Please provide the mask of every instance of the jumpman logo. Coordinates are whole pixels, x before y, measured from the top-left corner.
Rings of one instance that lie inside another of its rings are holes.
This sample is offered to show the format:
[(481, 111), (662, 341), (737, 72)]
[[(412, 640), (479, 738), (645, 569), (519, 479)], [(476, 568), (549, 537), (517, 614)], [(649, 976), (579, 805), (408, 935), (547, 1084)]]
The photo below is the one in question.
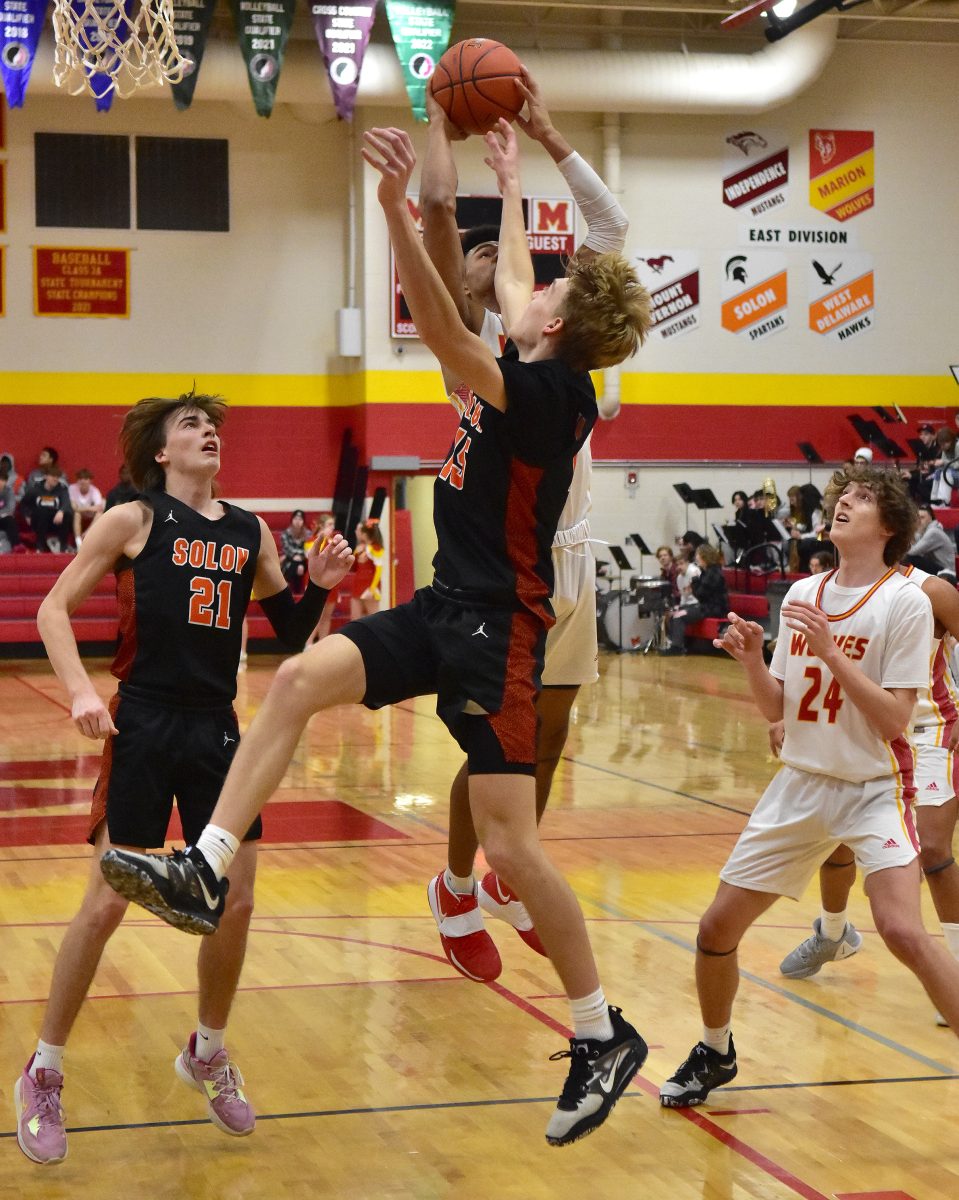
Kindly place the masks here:
[(476, 636), (480, 635), (488, 639), (489, 635), (485, 632), (485, 621), (480, 624), (480, 625), (474, 632), (471, 636)]
[(172, 522), (174, 523), (178, 523), (177, 519), (174, 516), (172, 510), (169, 513), (164, 523)]
[(225, 731), (223, 735), (224, 739), (223, 744), (225, 746), (228, 744), (236, 742), (236, 738), (229, 736)]

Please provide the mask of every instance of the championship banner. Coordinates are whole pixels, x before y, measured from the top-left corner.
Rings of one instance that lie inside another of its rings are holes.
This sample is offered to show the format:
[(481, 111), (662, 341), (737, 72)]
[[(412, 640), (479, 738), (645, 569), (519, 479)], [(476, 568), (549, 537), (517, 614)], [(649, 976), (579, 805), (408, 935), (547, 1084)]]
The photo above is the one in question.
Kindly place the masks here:
[(376, 1), (364, 4), (351, 3), (345, 4), (313, 3), (312, 11), (317, 40), (327, 69), (336, 113), (340, 119), (352, 120), (362, 65), (376, 13)]
[(675, 249), (667, 251), (656, 248), (638, 252), (633, 255), (640, 281), (650, 293), (652, 305), (651, 322), (652, 333), (660, 340), (667, 341), (700, 328), (700, 278), (698, 256), (695, 251)]
[[(90, 46), (97, 46), (101, 40), (101, 33), (94, 16), (104, 21), (112, 21), (118, 43), (124, 45), (129, 40), (135, 0), (126, 0), (116, 3), (111, 0), (99, 0), (90, 7), (81, 0), (71, 0), (71, 8), (80, 22), (80, 36)], [(110, 110), (115, 95), (114, 78), (108, 73), (87, 71), (90, 89), (94, 96), (96, 111), (105, 112)], [(119, 7), (128, 20), (120, 20), (114, 15)]]
[[(10, 108), (22, 107), (48, 5), (49, 0), (0, 0), (0, 75)], [(2, 146), (2, 118), (0, 118), (0, 146)]]
[(722, 286), (722, 327), (748, 341), (759, 341), (786, 328), (788, 294), (786, 260), (785, 255), (769, 251), (729, 254), (724, 258)]
[[(539, 197), (523, 197), (523, 208), (528, 241), (534, 268), (535, 286), (537, 290), (564, 276), (566, 261), (575, 251), (575, 203), (567, 196), (559, 198)], [(500, 196), (457, 195), (456, 204), (457, 225), (460, 231), (484, 225), (499, 226), (502, 204)], [(390, 336), (394, 338), (414, 338), (418, 336), (401, 290), (391, 249), (390, 274), (392, 286)], [(418, 230), (422, 232), (422, 216), (417, 206), (418, 196), (407, 196), (408, 207)]]
[(783, 135), (767, 129), (738, 129), (726, 136), (723, 166), (723, 203), (745, 215), (756, 218), (786, 204), (789, 178), (789, 153), (787, 140)]
[(386, 13), (414, 115), (418, 121), (426, 121), (425, 94), (426, 83), (433, 73), (436, 63), (448, 47), (456, 0), (443, 0), (437, 3), (420, 3), (415, 0), (386, 0)]
[(818, 130), (809, 130), (810, 187), (809, 198), (811, 205), (841, 223), (875, 206), (874, 133), (870, 131)]
[(248, 70), (249, 81), (257, 114), (269, 118), (273, 107), (286, 44), (293, 21), (295, 0), (230, 0), (241, 51)]
[(874, 308), (875, 299), (873, 258), (869, 253), (843, 255), (842, 261), (835, 265), (832, 258), (824, 257), (811, 260), (808, 270), (809, 326), (813, 332), (841, 342), (872, 329), (875, 323)]
[(185, 62), (183, 77), (180, 82), (171, 84), (171, 90), (176, 108), (181, 111), (189, 108), (192, 101), (207, 41), (213, 13), (217, 0), (173, 0), (174, 28), (176, 43)]
[(74, 317), (129, 317), (129, 250), (94, 247), (34, 247), (34, 314), (39, 316)]

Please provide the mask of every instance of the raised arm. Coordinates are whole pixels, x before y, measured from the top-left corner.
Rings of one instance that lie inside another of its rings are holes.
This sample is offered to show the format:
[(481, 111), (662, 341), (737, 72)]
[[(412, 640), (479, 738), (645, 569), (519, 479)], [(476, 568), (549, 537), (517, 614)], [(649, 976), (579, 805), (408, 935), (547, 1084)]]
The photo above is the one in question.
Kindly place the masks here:
[(496, 295), (507, 334), (526, 308), (532, 296), (535, 281), (522, 207), (522, 192), (519, 168), (519, 149), (517, 140), (510, 124), (501, 118), (496, 129), (485, 135), (489, 153), (484, 161), (494, 171), (502, 198), (502, 211), (495, 280)]

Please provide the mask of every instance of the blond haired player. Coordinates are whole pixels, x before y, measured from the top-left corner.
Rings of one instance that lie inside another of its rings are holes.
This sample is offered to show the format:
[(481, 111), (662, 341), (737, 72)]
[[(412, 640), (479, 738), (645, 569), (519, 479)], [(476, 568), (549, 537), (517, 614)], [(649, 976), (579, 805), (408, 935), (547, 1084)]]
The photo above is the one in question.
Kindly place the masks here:
[(661, 1091), (661, 1103), (669, 1108), (701, 1104), (714, 1088), (730, 1081), (738, 1074), (730, 1023), (739, 977), (736, 947), (744, 933), (782, 894), (797, 899), (822, 861), (842, 842), (851, 847), (861, 868), (876, 927), (889, 949), (916, 974), (935, 1004), (959, 1028), (959, 964), (924, 931), (920, 913), (918, 847), (912, 812), (915, 793), (912, 752), (905, 735), (918, 693), (929, 682), (929, 649), (933, 631), (932, 609), (924, 593), (900, 574), (897, 565), (912, 536), (917, 516), (901, 480), (889, 472), (858, 465), (834, 476), (829, 488), (835, 499), (831, 538), (842, 556), (838, 571), (797, 581), (785, 598), (779, 639), (769, 670), (762, 661), (762, 628), (735, 615), (719, 645), (742, 663), (756, 704), (768, 722), (784, 720), (783, 764), (758, 803), (722, 872), (716, 897), (701, 920), (697, 937), (696, 978), (704, 1035)]

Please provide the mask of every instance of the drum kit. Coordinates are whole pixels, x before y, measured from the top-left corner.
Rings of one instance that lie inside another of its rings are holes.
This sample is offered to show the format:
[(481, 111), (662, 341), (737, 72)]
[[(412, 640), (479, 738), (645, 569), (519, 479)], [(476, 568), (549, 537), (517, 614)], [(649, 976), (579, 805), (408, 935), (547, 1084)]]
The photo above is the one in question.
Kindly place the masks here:
[(664, 618), (668, 610), (671, 588), (669, 581), (655, 577), (635, 576), (630, 579), (630, 587), (615, 589), (597, 595), (597, 630), (600, 644), (618, 652), (637, 651), (647, 653), (664, 645)]

